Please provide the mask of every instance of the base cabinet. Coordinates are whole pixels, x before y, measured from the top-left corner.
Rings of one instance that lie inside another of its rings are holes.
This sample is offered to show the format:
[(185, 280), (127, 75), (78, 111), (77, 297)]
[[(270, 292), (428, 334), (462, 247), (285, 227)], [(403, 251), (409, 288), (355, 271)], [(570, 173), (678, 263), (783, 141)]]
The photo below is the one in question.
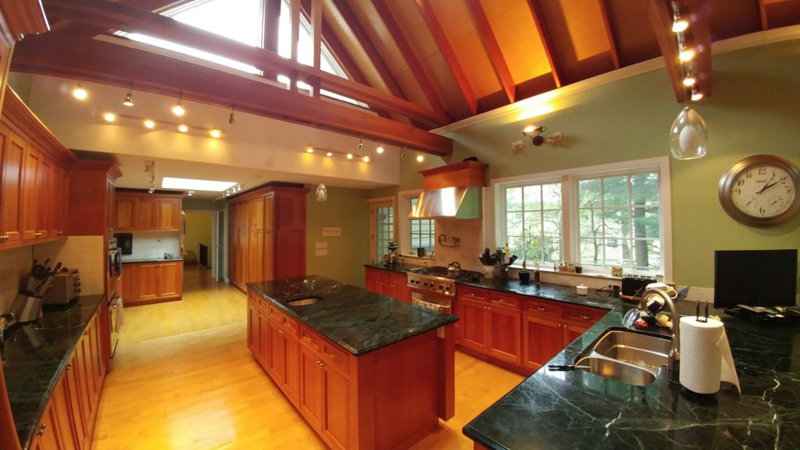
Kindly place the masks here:
[(366, 268), (365, 285), (367, 290), (373, 292), (407, 302), (411, 303), (411, 291), (407, 286), (407, 277), (405, 273), (401, 273), (378, 269)]
[(123, 265), (122, 293), (125, 305), (130, 306), (182, 299), (183, 277), (183, 261), (165, 261), (163, 262), (127, 263)]

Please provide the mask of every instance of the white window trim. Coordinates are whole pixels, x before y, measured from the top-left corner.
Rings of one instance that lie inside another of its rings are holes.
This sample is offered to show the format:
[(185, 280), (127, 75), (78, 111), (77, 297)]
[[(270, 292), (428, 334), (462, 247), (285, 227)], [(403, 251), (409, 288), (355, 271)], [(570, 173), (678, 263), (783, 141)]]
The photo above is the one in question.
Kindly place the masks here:
[[(409, 216), (411, 212), (410, 204), (410, 200), (415, 197), (419, 197), (422, 192), (421, 189), (398, 191), (398, 206), (397, 210), (399, 221), (398, 219), (399, 228), (398, 241), (400, 253), (404, 256), (419, 258), (414, 250), (410, 248), (411, 243), (409, 238), (411, 233)], [(429, 252), (423, 259), (432, 259), (435, 257)]]
[[(484, 198), (484, 209), (487, 213), (484, 217), (484, 240), (490, 249), (506, 243), (501, 242), (505, 237), (505, 217), (498, 211), (505, 211), (505, 197), (502, 191), (507, 188), (535, 184), (543, 184), (561, 182), (562, 190), (562, 215), (563, 251), (565, 263), (581, 265), (578, 260), (578, 235), (572, 232), (578, 228), (576, 209), (577, 182), (581, 179), (596, 177), (606, 177), (621, 174), (629, 174), (641, 171), (655, 171), (659, 172), (660, 220), (660, 231), (664, 275), (666, 282), (671, 282), (673, 273), (672, 242), (672, 226), (670, 162), (668, 156), (560, 170), (491, 180), (490, 186)], [(589, 268), (590, 273), (609, 274), (609, 270)]]

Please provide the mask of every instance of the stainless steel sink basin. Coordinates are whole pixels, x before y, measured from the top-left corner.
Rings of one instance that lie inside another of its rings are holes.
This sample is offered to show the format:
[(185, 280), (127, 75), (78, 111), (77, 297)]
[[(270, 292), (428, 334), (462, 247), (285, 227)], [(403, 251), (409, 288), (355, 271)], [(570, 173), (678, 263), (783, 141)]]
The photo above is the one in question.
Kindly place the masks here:
[(298, 307), (301, 306), (307, 306), (318, 302), (322, 300), (322, 298), (317, 296), (304, 296), (302, 297), (292, 298), (286, 302), (288, 306)]
[(670, 363), (669, 355), (671, 346), (671, 338), (622, 329), (613, 328), (606, 331), (582, 351), (575, 360), (576, 368), (601, 376), (635, 386), (645, 386), (654, 382), (659, 371)]
[(652, 383), (656, 380), (656, 374), (642, 367), (632, 364), (608, 358), (596, 356), (590, 356), (576, 361), (576, 367), (589, 373), (616, 380), (629, 385), (636, 386), (646, 386)]

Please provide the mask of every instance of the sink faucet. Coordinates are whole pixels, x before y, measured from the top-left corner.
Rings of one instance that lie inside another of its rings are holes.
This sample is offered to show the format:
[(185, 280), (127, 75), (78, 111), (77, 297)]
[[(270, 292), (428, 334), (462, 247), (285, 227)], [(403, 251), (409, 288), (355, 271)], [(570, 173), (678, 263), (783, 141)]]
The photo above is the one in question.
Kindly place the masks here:
[(680, 318), (676, 311), (674, 303), (670, 297), (663, 290), (652, 288), (646, 290), (642, 295), (638, 309), (641, 311), (647, 311), (646, 299), (651, 294), (655, 294), (660, 296), (669, 308), (672, 319), (672, 322), (670, 358), (673, 361), (678, 361), (680, 357), (679, 351), (680, 347), (679, 342), (679, 326)]

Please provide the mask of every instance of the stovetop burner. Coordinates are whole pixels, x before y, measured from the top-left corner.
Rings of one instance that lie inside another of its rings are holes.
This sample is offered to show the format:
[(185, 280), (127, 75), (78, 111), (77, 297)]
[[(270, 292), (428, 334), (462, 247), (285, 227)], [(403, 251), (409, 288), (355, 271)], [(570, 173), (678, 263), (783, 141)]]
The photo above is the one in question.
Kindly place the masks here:
[(458, 277), (449, 276), (448, 271), (446, 267), (435, 266), (433, 267), (425, 267), (410, 270), (407, 276), (407, 280), (408, 286), (413, 288), (433, 291), (450, 296), (454, 296), (456, 292), (455, 280), (466, 280), (473, 281), (478, 280), (483, 276), (478, 272), (462, 270)]

